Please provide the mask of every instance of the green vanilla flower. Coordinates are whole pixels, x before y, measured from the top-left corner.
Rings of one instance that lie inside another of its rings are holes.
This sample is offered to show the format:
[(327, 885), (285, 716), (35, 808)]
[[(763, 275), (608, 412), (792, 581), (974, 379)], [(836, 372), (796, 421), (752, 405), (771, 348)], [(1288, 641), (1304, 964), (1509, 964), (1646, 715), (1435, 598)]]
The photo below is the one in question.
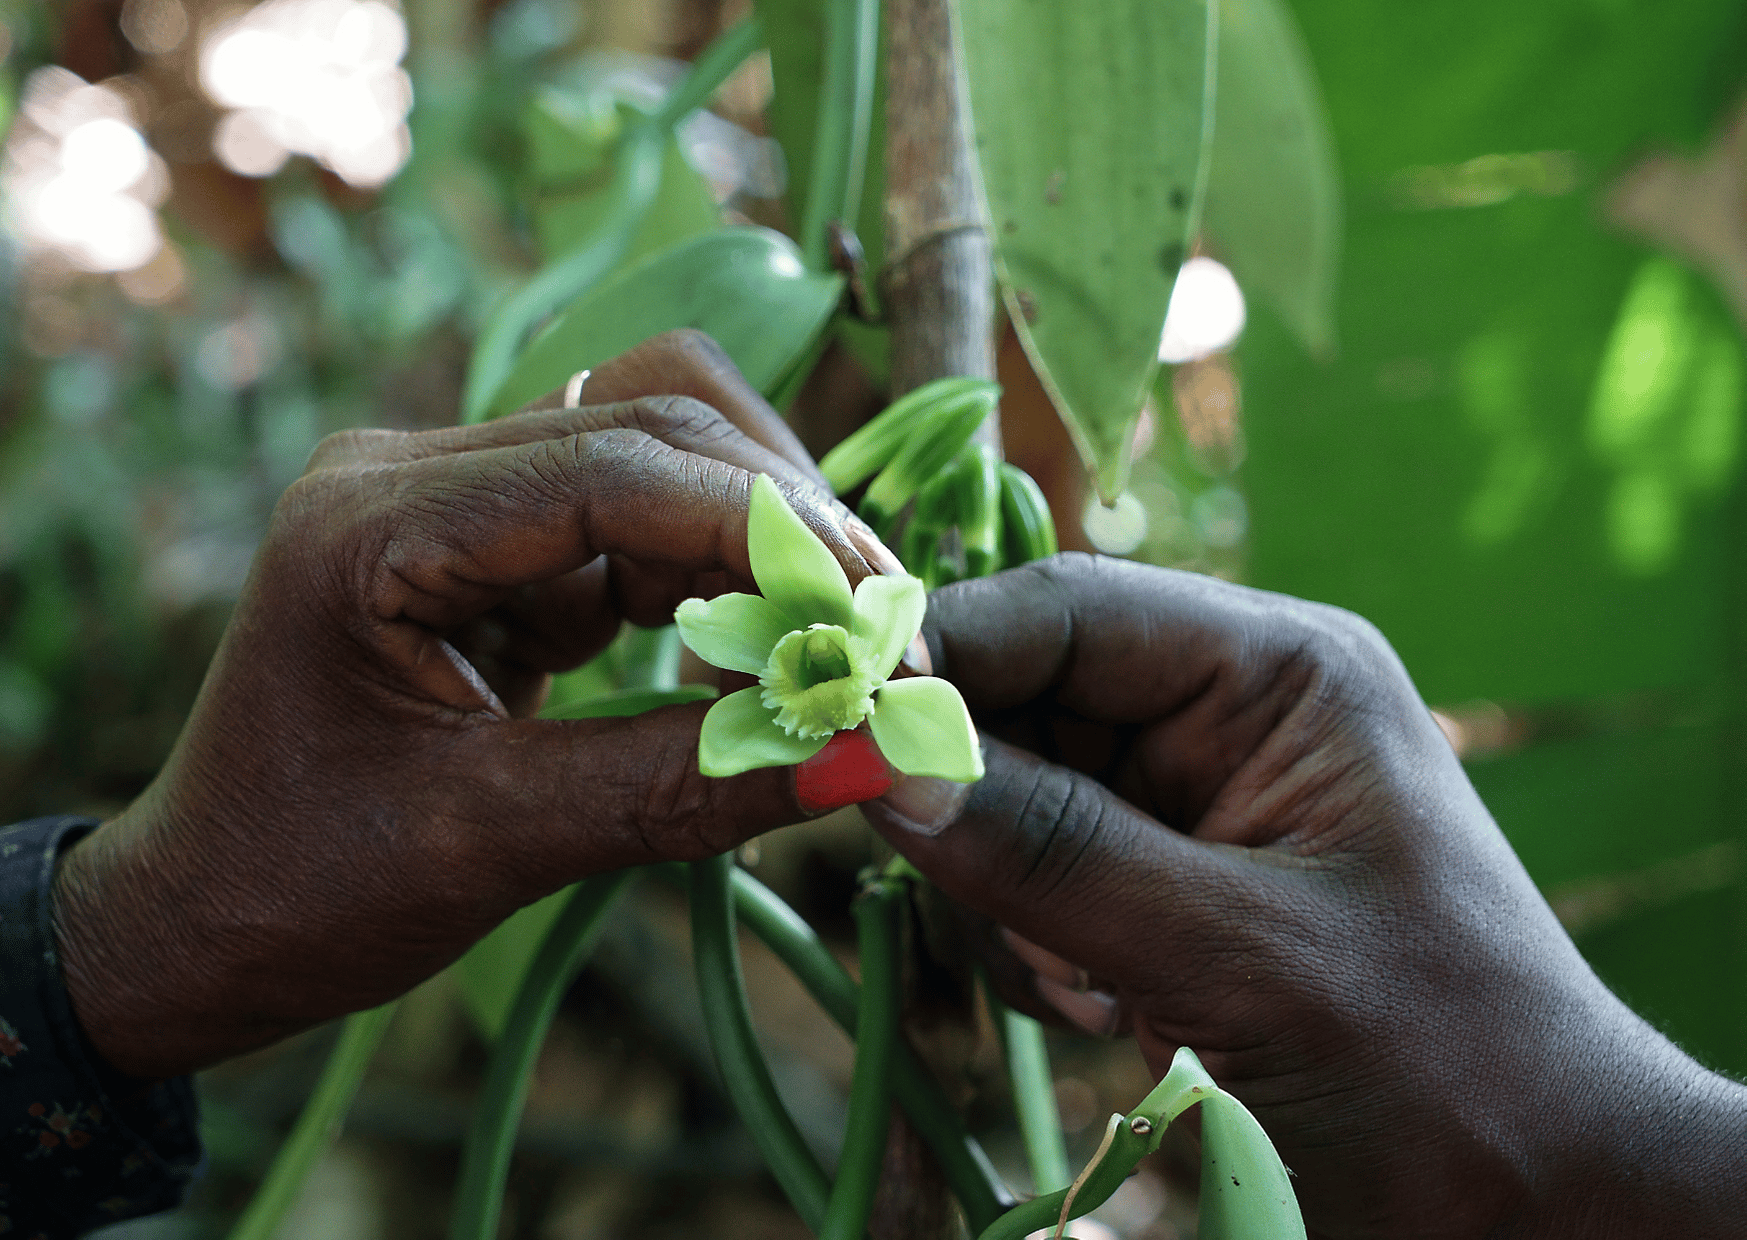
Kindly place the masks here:
[(682, 602), (674, 617), (683, 641), (714, 666), (759, 676), (760, 684), (723, 697), (707, 712), (699, 744), (699, 767), (706, 776), (723, 777), (758, 768), (800, 763), (820, 751), (833, 733), (867, 724), (885, 760), (900, 772), (974, 783), (985, 771), (973, 723), (955, 686), (934, 676), (887, 680), (920, 627), (927, 603), (923, 583), (911, 576), (870, 576), (851, 593), (846, 575), (833, 554), (790, 507), (769, 475), (758, 475), (752, 490), (748, 531), (751, 568), (763, 596), (737, 593)]

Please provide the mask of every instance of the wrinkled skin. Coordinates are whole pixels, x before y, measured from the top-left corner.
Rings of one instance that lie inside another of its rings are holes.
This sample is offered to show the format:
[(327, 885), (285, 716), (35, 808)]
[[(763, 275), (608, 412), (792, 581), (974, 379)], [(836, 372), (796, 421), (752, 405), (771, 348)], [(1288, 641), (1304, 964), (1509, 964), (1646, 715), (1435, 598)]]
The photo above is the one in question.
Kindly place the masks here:
[(1627, 1010), (1589, 970), (1491, 820), (1393, 652), (1369, 624), (1337, 610), (1180, 573), (1072, 555), (937, 592), (926, 629), (937, 672), (958, 685), (986, 735), (988, 773), (961, 809), (903, 815), (900, 794), (866, 807), (886, 837), (950, 894), (1009, 928), (1007, 942), (1033, 969), (1029, 1007), (1045, 1001), (1083, 1027), (1110, 1032), (1130, 1025), (1156, 1074), (1185, 1043), (1261, 1119), (1290, 1169), (1312, 1235), (1331, 1237), (1740, 1235), (1747, 1154), (1747, 1090), (1703, 1070)]
[(514, 910), (581, 877), (634, 864), (714, 855), (761, 831), (802, 818), (792, 771), (772, 768), (721, 781), (699, 775), (694, 757), (705, 702), (626, 720), (532, 721), (553, 672), (574, 667), (603, 648), (624, 621), (665, 624), (682, 598), (753, 587), (744, 539), (750, 483), (757, 471), (772, 474), (857, 583), (891, 555), (837, 505), (795, 437), (704, 335), (677, 332), (639, 347), (588, 378), (583, 409), (547, 409), (480, 426), (416, 433), (353, 431), (327, 439), (280, 503), (197, 703), (166, 767), (137, 803), (65, 854), (56, 878), (56, 929), (73, 1006), (96, 1050), (119, 1071), (146, 1079), (183, 1073), (400, 994), (446, 965)]

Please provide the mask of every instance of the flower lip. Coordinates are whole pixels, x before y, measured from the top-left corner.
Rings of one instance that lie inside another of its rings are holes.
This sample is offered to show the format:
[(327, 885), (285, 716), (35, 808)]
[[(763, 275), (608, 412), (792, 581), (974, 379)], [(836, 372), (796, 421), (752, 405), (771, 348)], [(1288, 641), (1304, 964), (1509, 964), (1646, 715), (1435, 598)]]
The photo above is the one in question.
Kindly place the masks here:
[(847, 632), (839, 626), (816, 624), (787, 634), (775, 646), (761, 679), (763, 705), (776, 712), (775, 723), (792, 735), (810, 740), (859, 725), (873, 708), (873, 695), (885, 678), (859, 658)]

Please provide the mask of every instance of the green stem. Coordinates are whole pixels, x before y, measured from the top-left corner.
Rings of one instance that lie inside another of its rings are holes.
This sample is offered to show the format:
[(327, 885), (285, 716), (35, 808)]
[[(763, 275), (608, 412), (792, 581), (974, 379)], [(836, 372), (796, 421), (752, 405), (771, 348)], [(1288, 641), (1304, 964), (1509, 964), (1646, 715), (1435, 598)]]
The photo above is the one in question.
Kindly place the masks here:
[(826, 43), (823, 78), (819, 98), (810, 181), (799, 239), (805, 262), (814, 271), (828, 271), (827, 228), (834, 219), (852, 226), (859, 216), (872, 116), (878, 46), (879, 0), (825, 0)]
[(738, 947), (732, 891), (733, 860), (730, 854), (690, 864), (691, 921), (697, 982), (711, 1044), (732, 1104), (749, 1130), (766, 1163), (808, 1229), (816, 1235), (823, 1226), (831, 1183), (801, 1136), (778, 1095), (753, 1030)]
[(606, 916), (632, 876), (632, 870), (594, 876), (578, 885), (549, 931), (525, 977), (490, 1062), (465, 1146), (450, 1233), (452, 1240), (493, 1240), (497, 1236), (505, 1183), (534, 1062), (564, 994), (583, 963)]
[(663, 148), (675, 125), (703, 104), (762, 42), (762, 23), (750, 17), (723, 33), (701, 53), (684, 79), (674, 87), (658, 112), (629, 126), (620, 141), (606, 215), (594, 237), (579, 249), (540, 271), (494, 313), (482, 332), (472, 356), (465, 384), (462, 422), (470, 424), (486, 420), (496, 392), (509, 375), (528, 335), (545, 319), (588, 289), (620, 261), (659, 191)]
[(370, 1061), (395, 1011), (395, 1002), (346, 1017), (341, 1034), (311, 1098), (275, 1158), (267, 1176), (230, 1235), (230, 1240), (267, 1240), (274, 1235), (311, 1169), (337, 1136)]
[(1015, 1104), (1036, 1192), (1041, 1195), (1067, 1188), (1072, 1183), (1043, 1029), (1038, 1022), (1001, 1004), (999, 1008)]
[[(985, 1229), (1011, 1205), (1011, 1198), (979, 1145), (965, 1131), (939, 1084), (902, 1038), (897, 1039), (893, 1068), (893, 1095), (936, 1158), (974, 1233)], [(735, 868), (732, 875), (733, 895), (739, 916), (797, 977), (830, 1018), (853, 1037), (859, 1018), (859, 988), (806, 922), (778, 896), (745, 871)], [(680, 871), (678, 867), (662, 870), (670, 878)]]
[(821, 1240), (861, 1240), (871, 1216), (883, 1166), (890, 1118), (892, 1070), (897, 1042), (900, 1001), (900, 923), (905, 887), (899, 882), (876, 880), (865, 889), (854, 907), (860, 952), (861, 986), (855, 1036), (856, 1050), (846, 1134)]
[(706, 105), (711, 97), (739, 67), (745, 60), (764, 44), (763, 22), (756, 16), (749, 16), (722, 33), (695, 58), (688, 73), (669, 93), (656, 117), (657, 123), (669, 130), (696, 110)]

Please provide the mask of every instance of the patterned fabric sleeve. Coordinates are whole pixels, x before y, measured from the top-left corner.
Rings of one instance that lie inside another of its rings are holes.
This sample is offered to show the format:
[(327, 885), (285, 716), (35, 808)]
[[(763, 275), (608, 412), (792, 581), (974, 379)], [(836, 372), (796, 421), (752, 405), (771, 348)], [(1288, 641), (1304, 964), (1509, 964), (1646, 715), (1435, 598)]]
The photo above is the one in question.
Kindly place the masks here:
[(61, 817), (35, 820), (0, 830), (0, 1236), (7, 1240), (63, 1240), (99, 1226), (178, 1205), (203, 1164), (195, 1102), (188, 1078), (146, 1083), (120, 1076), (97, 1059), (74, 1020), (60, 972), (50, 921), (50, 885), (57, 853), (96, 827), (92, 819)]

